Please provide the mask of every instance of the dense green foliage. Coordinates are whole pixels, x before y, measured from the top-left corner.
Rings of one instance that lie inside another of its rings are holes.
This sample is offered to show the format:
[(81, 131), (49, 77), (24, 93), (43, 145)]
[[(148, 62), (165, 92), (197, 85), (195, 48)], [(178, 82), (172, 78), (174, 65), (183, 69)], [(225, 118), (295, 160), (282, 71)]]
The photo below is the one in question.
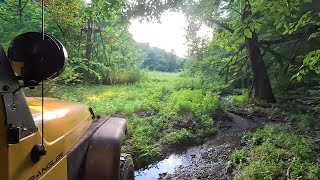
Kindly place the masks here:
[[(60, 40), (65, 46), (68, 52), (69, 58), (69, 64), (67, 69), (57, 82), (59, 84), (74, 84), (81, 83), (108, 84), (119, 84), (132, 83), (138, 81), (140, 77), (140, 69), (143, 63), (143, 67), (149, 67), (153, 66), (152, 70), (166, 71), (175, 72), (181, 69), (181, 60), (172, 53), (167, 53), (160, 49), (152, 52), (158, 59), (150, 59), (150, 52), (144, 52), (144, 48), (133, 40), (128, 30), (129, 24), (129, 18), (127, 17), (123, 6), (126, 1), (113, 1), (111, 2), (96, 0), (90, 5), (86, 5), (83, 0), (71, 1), (56, 0), (54, 1), (46, 2), (45, 11), (45, 32), (54, 36)], [(0, 41), (6, 50), (14, 37), (22, 33), (32, 31), (41, 32), (41, 1), (24, 1), (9, 0), (0, 2), (0, 21), (1, 25), (0, 30)], [(157, 62), (147, 62), (151, 60)], [(165, 63), (160, 67), (160, 63)]]
[(167, 52), (162, 49), (154, 47), (152, 47), (148, 44), (141, 44), (139, 45), (143, 51), (146, 55), (146, 57), (143, 63), (142, 62), (142, 67), (153, 71), (172, 72), (177, 72), (181, 71), (186, 60), (177, 56), (176, 56), (174, 52)]
[[(275, 102), (273, 92), (278, 97), (289, 88), (289, 91), (296, 84), (295, 79), (301, 80), (303, 75), (307, 75), (306, 79), (302, 84), (311, 83), (319, 84), (314, 81), (309, 81), (318, 71), (319, 55), (319, 13), (320, 5), (318, 1), (314, 0), (300, 0), (296, 1), (278, 0), (260, 0), (256, 1), (246, 0), (204, 0), (196, 1), (192, 0), (184, 1), (179, 0), (167, 1), (160, 3), (154, 3), (141, 0), (133, 6), (137, 16), (143, 18), (145, 13), (157, 19), (161, 13), (165, 9), (175, 8), (183, 11), (188, 17), (188, 25), (187, 37), (189, 44), (189, 57), (195, 62), (186, 68), (193, 74), (200, 74), (207, 83), (211, 83), (213, 78), (219, 77), (227, 83), (229, 83), (235, 87), (247, 87), (251, 89), (250, 94), (254, 94), (256, 100), (261, 100), (269, 102)], [(212, 39), (198, 36), (197, 33), (203, 25), (213, 28), (214, 32)]]
[[(134, 1), (94, 1), (90, 6), (79, 0), (70, 3), (58, 0), (47, 3), (45, 9), (46, 21), (46, 32), (57, 37), (65, 44), (69, 52), (70, 64), (60, 83), (74, 83), (83, 82), (87, 83), (112, 84), (131, 83), (139, 80), (139, 66), (154, 70), (173, 72), (180, 71), (184, 60), (177, 57), (171, 52), (167, 53), (160, 49), (150, 47), (143, 44), (137, 45), (128, 33), (129, 19), (135, 17), (147, 19), (159, 18), (162, 12), (168, 9), (182, 10), (188, 18), (187, 38), (189, 47), (189, 61), (186, 69), (190, 76), (198, 76), (206, 86), (214, 85), (218, 82), (224, 82), (228, 85), (239, 88), (248, 88), (253, 87), (249, 94), (254, 93), (257, 100), (264, 100), (274, 103), (273, 92), (278, 96), (296, 84), (317, 83), (312, 77), (319, 72), (319, 43), (317, 39), (319, 34), (319, 2), (310, 0), (301, 0), (292, 2), (285, 0), (260, 1), (240, 0), (219, 0), (183, 1), (179, 0), (158, 2), (154, 1), (148, 2), (142, 0)], [(40, 3), (36, 1), (22, 1), (8, 0), (1, 2), (1, 24), (0, 33), (6, 35), (0, 37), (1, 42), (6, 48), (15, 35), (28, 31), (40, 31)], [(201, 37), (197, 33), (204, 24), (214, 30), (213, 38)], [(303, 76), (307, 76), (304, 81), (296, 83), (294, 79), (301, 80)], [(274, 91), (270, 87), (269, 78)], [(256, 51), (248, 50), (252, 48)]]
[(266, 127), (254, 133), (250, 133), (242, 138), (247, 145), (243, 149), (233, 152), (230, 158), (229, 167), (235, 166), (235, 179), (318, 179), (320, 175), (320, 160), (311, 142), (307, 139), (301, 137), (293, 133), (286, 127), (282, 125), (267, 125)]

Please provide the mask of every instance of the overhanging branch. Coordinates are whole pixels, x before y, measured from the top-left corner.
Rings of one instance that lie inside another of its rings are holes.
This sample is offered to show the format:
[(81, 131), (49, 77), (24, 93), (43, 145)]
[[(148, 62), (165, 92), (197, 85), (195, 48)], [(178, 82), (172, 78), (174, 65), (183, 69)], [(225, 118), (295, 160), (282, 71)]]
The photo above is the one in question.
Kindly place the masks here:
[(260, 40), (259, 44), (260, 42), (260, 46), (261, 45), (271, 46), (272, 45), (284, 43), (290, 41), (304, 37), (305, 37), (305, 33), (296, 33), (298, 34), (293, 34), (289, 36), (287, 36), (274, 40)]
[[(238, 54), (246, 47), (246, 45), (244, 42), (239, 48), (233, 55), (224, 67), (221, 69), (220, 74), (223, 72), (226, 67), (228, 67), (235, 57), (239, 55)], [(232, 65), (236, 64), (236, 63), (240, 61), (235, 61), (237, 62), (233, 63), (232, 64)], [(239, 60), (241, 61), (246, 58), (242, 58), (243, 59)]]
[(228, 26), (228, 25), (223, 23), (218, 20), (214, 19), (208, 19), (208, 21), (212, 23), (217, 25), (218, 26), (223, 28), (232, 33), (235, 31)]
[(317, 32), (319, 27), (314, 27), (309, 29), (304, 32), (303, 32), (292, 34), (285, 36), (282, 37), (278, 39), (272, 40), (260, 40), (259, 43), (261, 45), (271, 46), (272, 45), (284, 43), (290, 41), (297, 39), (305, 38), (309, 36), (311, 34)]
[(273, 49), (268, 46), (263, 46), (262, 49), (266, 52), (268, 52), (275, 57), (275, 58), (280, 64), (282, 66), (284, 65), (284, 61), (283, 63), (282, 59), (285, 59), (289, 61), (289, 58), (283, 55), (278, 52), (277, 52)]

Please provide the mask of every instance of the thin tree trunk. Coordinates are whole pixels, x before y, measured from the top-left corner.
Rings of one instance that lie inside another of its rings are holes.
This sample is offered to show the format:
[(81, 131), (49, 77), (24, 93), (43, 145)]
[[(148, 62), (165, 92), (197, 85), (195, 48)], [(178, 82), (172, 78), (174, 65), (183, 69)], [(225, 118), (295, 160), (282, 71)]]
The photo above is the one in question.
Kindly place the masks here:
[(91, 16), (88, 21), (87, 33), (86, 46), (86, 50), (85, 57), (87, 60), (88, 63), (91, 59), (91, 56), (93, 48), (92, 42), (93, 30), (93, 22)]
[[(86, 61), (84, 62), (87, 67), (88, 68), (89, 68), (91, 57), (93, 49), (93, 45), (92, 41), (93, 35), (93, 22), (91, 16), (88, 20), (86, 35), (86, 46), (85, 57)], [(83, 75), (85, 81), (89, 81), (90, 79), (90, 74), (88, 70), (86, 69), (85, 68)]]
[[(258, 36), (255, 32), (252, 32), (252, 38), (246, 38), (247, 51), (251, 65), (251, 69), (253, 74), (253, 83), (255, 99), (272, 103), (276, 103), (276, 100), (272, 91), (272, 90), (269, 78), (265, 64), (259, 47)], [(251, 6), (247, 0), (245, 5), (242, 17), (243, 22), (246, 18), (247, 18), (252, 14), (251, 10)]]
[(229, 66), (227, 66), (225, 78), (225, 83), (228, 83), (229, 81)]

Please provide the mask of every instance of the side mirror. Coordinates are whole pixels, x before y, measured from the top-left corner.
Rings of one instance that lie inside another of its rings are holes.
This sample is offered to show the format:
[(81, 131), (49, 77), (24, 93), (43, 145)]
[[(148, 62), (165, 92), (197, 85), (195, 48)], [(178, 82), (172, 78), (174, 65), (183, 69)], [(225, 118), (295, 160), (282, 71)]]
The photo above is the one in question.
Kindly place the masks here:
[(35, 32), (27, 32), (16, 37), (11, 43), (8, 50), (8, 57), (12, 67), (15, 73), (18, 77), (24, 81), (25, 86), (33, 86), (38, 85), (41, 81), (46, 80), (51, 80), (55, 78), (62, 73), (66, 66), (68, 58), (67, 52), (61, 42), (55, 38), (47, 34), (44, 35), (44, 41), (41, 33)]

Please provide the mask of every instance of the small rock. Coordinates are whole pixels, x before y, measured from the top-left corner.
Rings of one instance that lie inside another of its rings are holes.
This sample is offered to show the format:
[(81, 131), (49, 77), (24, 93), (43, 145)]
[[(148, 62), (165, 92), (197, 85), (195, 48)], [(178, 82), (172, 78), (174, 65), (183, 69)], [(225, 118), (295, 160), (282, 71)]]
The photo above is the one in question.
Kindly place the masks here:
[(206, 153), (201, 154), (202, 159), (203, 158), (207, 158), (208, 156), (208, 152), (204, 152)]
[(146, 112), (146, 116), (148, 116), (148, 117), (153, 115), (153, 113), (148, 111)]
[(159, 179), (163, 179), (168, 173), (166, 172), (164, 173), (160, 173), (159, 175)]

